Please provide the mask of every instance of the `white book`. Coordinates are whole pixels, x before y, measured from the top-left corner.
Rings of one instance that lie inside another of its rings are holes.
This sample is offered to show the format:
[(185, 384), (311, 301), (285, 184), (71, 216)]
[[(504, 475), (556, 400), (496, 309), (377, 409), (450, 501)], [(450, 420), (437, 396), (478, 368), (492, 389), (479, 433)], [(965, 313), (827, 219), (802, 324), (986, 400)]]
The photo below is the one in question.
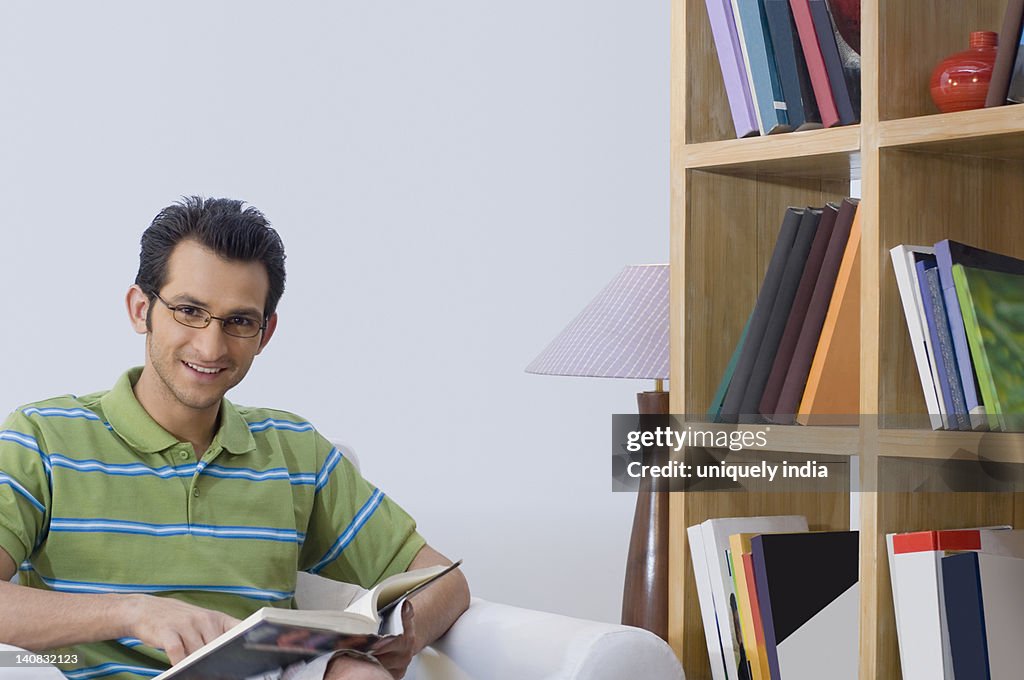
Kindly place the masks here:
[(738, 605), (731, 568), (729, 536), (739, 533), (789, 533), (804, 532), (808, 530), (806, 518), (802, 516), (764, 516), (754, 517), (720, 518), (707, 520), (700, 525), (714, 600), (716, 617), (719, 625), (726, 664), (727, 677), (734, 680), (738, 678), (741, 658), (742, 637), (739, 628)]
[(717, 621), (714, 597), (711, 587), (711, 581), (700, 524), (687, 528), (687, 533), (701, 613), (702, 620), (713, 680), (726, 680), (730, 677), (726, 671), (721, 635)]
[(1024, 606), (1024, 559), (1010, 556), (979, 553), (978, 564), (981, 584), (985, 629), (990, 674), (991, 680), (1013, 680), (1021, 677), (1024, 672)]
[(934, 254), (934, 248), (929, 246), (899, 245), (889, 250), (892, 261), (917, 367), (931, 423), (932, 429), (958, 429), (949, 425), (949, 414), (952, 409), (944, 403), (936, 365), (936, 356), (928, 329), (922, 299), (915, 268), (915, 253)]

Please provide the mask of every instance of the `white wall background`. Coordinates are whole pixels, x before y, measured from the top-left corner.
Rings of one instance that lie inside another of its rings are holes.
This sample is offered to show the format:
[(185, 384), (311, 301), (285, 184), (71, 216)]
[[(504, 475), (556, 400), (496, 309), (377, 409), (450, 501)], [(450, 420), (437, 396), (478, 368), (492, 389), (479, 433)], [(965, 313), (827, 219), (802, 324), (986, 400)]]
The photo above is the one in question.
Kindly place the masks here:
[(122, 298), (136, 271), (138, 236), (161, 207), (188, 193), (243, 198), (263, 210), (282, 234), (288, 251), (289, 276), (278, 333), (233, 400), (294, 410), (359, 449), (368, 476), (416, 515), (428, 540), (451, 557), (463, 556), (474, 593), (490, 599), (609, 621), (618, 620), (625, 555), (634, 496), (610, 493), (608, 450), (611, 413), (632, 411), (641, 382), (529, 376), (522, 369), (624, 265), (668, 260), (668, 3), (586, 0), (345, 2), (66, 2), (4, 2), (0, 7), (0, 285), (5, 294), (0, 341), (4, 366), (0, 410), (52, 395), (108, 389), (123, 369), (142, 362), (143, 342), (128, 326)]

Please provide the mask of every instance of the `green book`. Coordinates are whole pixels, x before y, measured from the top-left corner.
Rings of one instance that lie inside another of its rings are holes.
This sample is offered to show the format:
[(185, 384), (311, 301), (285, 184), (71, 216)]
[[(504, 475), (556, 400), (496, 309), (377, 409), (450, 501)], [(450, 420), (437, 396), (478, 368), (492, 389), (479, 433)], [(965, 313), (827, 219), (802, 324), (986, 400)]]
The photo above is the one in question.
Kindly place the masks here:
[(720, 383), (713, 398), (707, 415), (710, 422), (720, 422), (720, 415), (724, 400), (740, 357), (741, 352), (747, 336), (753, 314), (751, 314), (746, 323), (739, 340), (724, 373)]
[(971, 356), (985, 403), (991, 429), (1007, 431), (1024, 431), (1024, 275), (993, 271), (954, 264), (953, 273), (959, 305), (962, 313)]

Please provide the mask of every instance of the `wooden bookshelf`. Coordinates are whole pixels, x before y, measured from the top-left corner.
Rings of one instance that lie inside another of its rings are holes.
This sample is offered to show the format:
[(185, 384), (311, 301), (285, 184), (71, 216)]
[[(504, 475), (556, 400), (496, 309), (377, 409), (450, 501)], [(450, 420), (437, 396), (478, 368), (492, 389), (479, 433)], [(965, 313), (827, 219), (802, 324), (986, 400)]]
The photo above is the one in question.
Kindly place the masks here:
[[(1024, 525), (1024, 493), (875, 492), (893, 474), (925, 474), (944, 461), (1024, 464), (1024, 434), (943, 432), (887, 425), (926, 411), (887, 250), (900, 243), (930, 244), (949, 237), (1024, 258), (1024, 230), (1012, 228), (1024, 213), (1024, 106), (944, 114), (936, 112), (927, 91), (931, 68), (945, 55), (965, 48), (970, 30), (999, 30), (1007, 0), (980, 0), (936, 6), (917, 0), (862, 0), (862, 108), (860, 125), (735, 140), (704, 0), (671, 0), (671, 377), (673, 413), (704, 413), (732, 353), (765, 272), (784, 209), (791, 205), (818, 205), (848, 196), (850, 180), (861, 180), (861, 413), (872, 415), (861, 428), (788, 428), (774, 433), (775, 447), (802, 454), (860, 455), (860, 497), (861, 563), (860, 677), (864, 680), (897, 680), (900, 672), (884, 536), (893, 531), (1002, 524)], [(813, 529), (848, 529), (850, 493), (808, 494), (693, 492), (671, 495), (669, 641), (683, 662), (688, 680), (711, 678), (685, 528), (711, 517), (793, 513), (805, 514)]]

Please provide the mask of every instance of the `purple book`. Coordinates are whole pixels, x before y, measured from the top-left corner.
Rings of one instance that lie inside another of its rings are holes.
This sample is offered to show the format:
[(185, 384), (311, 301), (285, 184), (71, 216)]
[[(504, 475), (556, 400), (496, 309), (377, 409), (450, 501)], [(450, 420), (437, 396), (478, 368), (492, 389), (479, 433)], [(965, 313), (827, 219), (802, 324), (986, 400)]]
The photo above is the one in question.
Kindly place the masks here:
[(746, 74), (743, 55), (730, 0), (706, 0), (706, 5), (731, 112), (737, 137), (741, 138), (757, 134), (759, 129), (755, 112), (753, 100)]
[(915, 263), (915, 270), (921, 292), (927, 327), (932, 344), (935, 349), (936, 369), (944, 402), (948, 405), (950, 429), (971, 430), (962, 384), (959, 374), (943, 296), (936, 269), (937, 265), (934, 256), (924, 255)]

